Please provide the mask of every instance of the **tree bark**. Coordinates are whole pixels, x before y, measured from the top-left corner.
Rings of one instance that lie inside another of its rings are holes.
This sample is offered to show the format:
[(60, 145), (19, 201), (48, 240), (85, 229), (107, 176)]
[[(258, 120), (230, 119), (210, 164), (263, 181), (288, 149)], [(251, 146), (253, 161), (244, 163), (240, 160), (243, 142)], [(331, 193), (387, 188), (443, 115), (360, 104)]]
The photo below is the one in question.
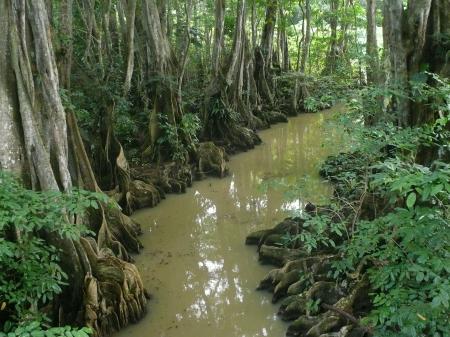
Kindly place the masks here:
[(330, 0), (330, 18), (329, 22), (330, 26), (330, 39), (327, 58), (326, 59), (324, 74), (332, 74), (335, 72), (337, 64), (337, 59), (339, 55), (339, 51), (337, 31), (338, 21), (338, 16), (339, 4), (340, 0)]
[(376, 0), (368, 0), (367, 3), (366, 15), (367, 19), (367, 31), (366, 52), (368, 60), (367, 75), (367, 80), (369, 84), (373, 84), (378, 83), (378, 74), (379, 70), (378, 63), (378, 55), (377, 36), (376, 13)]
[(127, 50), (127, 64), (125, 80), (124, 85), (124, 95), (127, 95), (131, 87), (131, 83), (134, 67), (134, 42), (135, 28), (136, 6), (136, 0), (129, 0), (126, 7), (127, 9), (127, 32), (126, 36)]
[[(376, 0), (368, 0), (366, 8), (367, 27), (366, 30), (366, 57), (367, 63), (366, 63), (367, 85), (376, 85), (380, 84), (380, 79), (381, 77), (380, 72), (377, 39), (376, 9)], [(373, 125), (379, 118), (383, 109), (383, 104), (381, 96), (378, 100), (379, 102), (376, 113), (367, 114), (365, 121), (366, 125)], [(374, 103), (365, 101), (364, 104), (368, 104), (365, 112), (369, 111), (374, 108), (369, 105)], [(355, 15), (355, 23), (356, 21), (356, 13)]]
[(311, 7), (310, 0), (305, 0), (305, 16), (304, 20), (306, 20), (305, 33), (305, 37), (302, 52), (300, 71), (305, 74), (306, 68), (306, 64), (308, 59), (309, 51), (311, 40)]
[(221, 58), (224, 41), (224, 31), (225, 9), (225, 0), (215, 0), (215, 18), (214, 39), (212, 57), (212, 76), (214, 77), (218, 75), (220, 70)]
[[(20, 177), (24, 178), (25, 170), (23, 170), (24, 165), (24, 150), (20, 136), (20, 126), (17, 122), (18, 118), (17, 113), (17, 108), (18, 102), (16, 97), (13, 93), (16, 85), (14, 75), (12, 69), (10, 49), (2, 47), (0, 51), (0, 141), (2, 145), (2, 151), (0, 151), (0, 168), (5, 170), (12, 171)], [(8, 15), (9, 9), (6, 2), (2, 1), (0, 4), (0, 46), (9, 46), (11, 42), (9, 32), (10, 21)]]
[[(204, 134), (206, 138), (222, 142), (230, 151), (241, 150), (246, 150), (253, 147), (260, 141), (255, 132), (239, 124), (243, 121), (247, 123), (251, 115), (247, 109), (243, 95), (244, 77), (245, 71), (246, 39), (246, 0), (239, 0), (237, 4), (237, 11), (232, 50), (227, 63), (225, 70), (221, 71), (219, 65), (219, 71), (217, 75), (213, 77), (207, 89), (204, 106), (205, 112)], [(220, 20), (223, 18), (219, 15), (215, 20)]]
[[(44, 0), (27, 1), (23, 0), (13, 0), (0, 3), (0, 37), (5, 43), (0, 53), (0, 69), (4, 75), (0, 80), (0, 118), (10, 126), (8, 133), (0, 135), (5, 147), (13, 150), (8, 157), (0, 156), (0, 168), (24, 172), (30, 177), (29, 186), (35, 189), (68, 191), (73, 186), (99, 191), (73, 115), (66, 116), (60, 97), (60, 84), (52, 42), (50, 25)], [(96, 232), (96, 238), (81, 238), (80, 242), (49, 235), (45, 236), (46, 241), (61, 250), (61, 265), (69, 277), (68, 284), (63, 293), (55, 303), (55, 324), (77, 324), (92, 327), (97, 335), (106, 335), (138, 319), (145, 311), (145, 292), (139, 274), (134, 266), (129, 263), (129, 255), (126, 248), (136, 251), (141, 247), (136, 236), (139, 230), (136, 224), (118, 211), (101, 207), (97, 212), (93, 212), (89, 218), (90, 229)], [(7, 111), (2, 108), (6, 102)]]
[(185, 45), (184, 49), (182, 52), (182, 57), (180, 73), (178, 81), (178, 98), (181, 102), (182, 98), (182, 89), (186, 68), (188, 61), (189, 51), (191, 40), (190, 28), (191, 16), (191, 0), (187, 0), (184, 6), (186, 18), (186, 27), (185, 34), (186, 36), (184, 45)]
[(62, 46), (61, 51), (62, 55), (59, 70), (61, 82), (61, 86), (67, 89), (70, 89), (70, 80), (72, 64), (73, 52), (73, 0), (63, 0), (61, 3), (61, 24)]
[(269, 70), (272, 66), (273, 52), (273, 42), (276, 22), (278, 7), (278, 0), (267, 0), (266, 12), (265, 21), (262, 35), (261, 40), (261, 49), (264, 59), (264, 63)]
[(424, 106), (420, 107), (415, 104), (413, 105), (407, 97), (410, 93), (409, 88), (409, 81), (413, 79), (419, 73), (421, 64), (428, 63), (429, 55), (424, 55), (424, 51), (428, 38), (434, 34), (432, 27), (427, 31), (430, 22), (429, 18), (432, 2), (432, 0), (425, 0), (409, 1), (406, 10), (403, 6), (403, 1), (399, 0), (388, 0), (385, 2), (384, 13), (386, 17), (385, 32), (388, 42), (390, 62), (390, 79), (393, 84), (406, 94), (394, 96), (394, 108), (397, 114), (398, 125), (405, 126), (418, 123), (422, 119), (424, 112)]
[(291, 65), (290, 64), (289, 47), (287, 34), (286, 31), (286, 24), (285, 20), (286, 20), (282, 6), (280, 6), (279, 15), (280, 18), (279, 23), (278, 31), (279, 35), (280, 53), (280, 61), (281, 69), (286, 72), (290, 70)]
[[(153, 58), (153, 65), (148, 68), (153, 70), (153, 74), (148, 74), (158, 77), (153, 99), (153, 107), (150, 112), (149, 125), (148, 131), (149, 137), (147, 148), (144, 152), (144, 156), (156, 159), (171, 159), (169, 158), (163, 158), (166, 151), (160, 151), (162, 150), (158, 141), (162, 135), (162, 130), (159, 123), (159, 115), (165, 116), (170, 124), (175, 127), (181, 121), (182, 114), (179, 97), (177, 97), (178, 82), (172, 78), (178, 78), (177, 73), (178, 70), (177, 61), (172, 51), (167, 35), (165, 35), (159, 16), (159, 12), (155, 0), (145, 0), (143, 3), (142, 20), (147, 38), (148, 48), (151, 50)], [(191, 140), (178, 133), (176, 141), (186, 145), (186, 149), (192, 147)]]

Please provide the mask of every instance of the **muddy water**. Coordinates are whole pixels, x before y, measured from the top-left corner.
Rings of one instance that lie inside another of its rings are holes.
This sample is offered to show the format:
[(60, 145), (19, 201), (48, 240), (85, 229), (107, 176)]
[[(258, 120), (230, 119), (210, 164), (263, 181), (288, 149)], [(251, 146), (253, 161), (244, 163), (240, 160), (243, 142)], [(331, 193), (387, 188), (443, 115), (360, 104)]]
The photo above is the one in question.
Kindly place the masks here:
[(255, 287), (271, 267), (258, 265), (255, 247), (244, 246), (244, 239), (249, 232), (273, 226), (291, 210), (304, 203), (306, 199), (286, 201), (280, 187), (260, 187), (280, 179), (293, 180), (308, 175), (306, 189), (313, 192), (308, 198), (313, 202), (330, 194), (330, 187), (317, 176), (317, 165), (331, 150), (322, 146), (323, 123), (329, 114), (309, 114), (290, 119), (289, 124), (280, 124), (260, 133), (264, 143), (254, 150), (231, 157), (229, 165), (231, 173), (229, 177), (222, 179), (208, 179), (194, 184), (186, 194), (170, 196), (156, 208), (144, 210), (135, 214), (135, 219), (141, 223), (145, 233), (142, 237), (145, 248), (142, 254), (137, 257), (137, 264), (143, 276), (145, 285), (154, 297), (149, 306), (149, 313), (142, 321), (120, 332), (116, 337), (252, 337), (261, 336), (284, 337), (286, 326), (275, 315), (276, 309), (271, 303), (269, 294), (255, 291)]

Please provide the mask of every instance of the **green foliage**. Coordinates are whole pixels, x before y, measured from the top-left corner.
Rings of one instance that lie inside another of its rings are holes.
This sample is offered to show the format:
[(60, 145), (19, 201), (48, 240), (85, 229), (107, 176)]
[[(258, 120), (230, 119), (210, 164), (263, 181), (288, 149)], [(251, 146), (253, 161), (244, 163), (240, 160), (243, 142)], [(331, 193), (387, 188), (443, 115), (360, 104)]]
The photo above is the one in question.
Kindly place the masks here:
[[(364, 321), (375, 328), (375, 336), (386, 336), (409, 337), (421, 336), (449, 337), (450, 313), (450, 165), (448, 165), (450, 136), (448, 131), (450, 87), (448, 81), (433, 74), (424, 73), (423, 77), (416, 78), (410, 83), (414, 96), (407, 96), (410, 100), (421, 103), (438, 112), (440, 117), (433, 123), (416, 127), (401, 128), (394, 124), (396, 117), (380, 110), (388, 100), (400, 96), (406, 97), (405, 91), (395, 87), (362, 89), (351, 93), (349, 102), (350, 112), (340, 116), (339, 121), (344, 129), (351, 134), (354, 152), (341, 154), (327, 159), (321, 170), (321, 174), (331, 180), (335, 187), (333, 202), (325, 209), (319, 207), (318, 216), (306, 216), (304, 228), (299, 235), (285, 235), (284, 244), (300, 246), (310, 252), (335, 248), (341, 258), (334, 262), (330, 276), (339, 281), (365, 272), (370, 279), (373, 309)], [(417, 162), (423, 151), (435, 153), (435, 160), (424, 165)], [(377, 123), (369, 126), (364, 122), (373, 117)]]
[(305, 111), (313, 113), (330, 108), (339, 101), (345, 100), (348, 96), (349, 92), (352, 87), (352, 83), (348, 81), (348, 79), (336, 76), (329, 76), (317, 78), (310, 76), (307, 78), (309, 90), (309, 96), (305, 98), (303, 103)]
[(197, 132), (201, 129), (201, 121), (197, 114), (187, 113), (182, 116), (182, 117), (180, 125), (182, 130), (184, 134), (194, 141), (194, 144), (198, 142)]
[[(194, 114), (187, 113), (183, 115), (181, 120), (178, 126), (169, 122), (167, 116), (163, 115), (159, 115), (162, 132), (162, 136), (159, 137), (158, 142), (159, 146), (168, 148), (170, 152), (172, 160), (182, 163), (186, 161), (187, 154), (195, 149), (188, 147), (191, 146), (195, 146), (198, 142), (197, 134), (201, 127), (200, 119)], [(191, 140), (187, 142), (182, 140)]]
[[(283, 242), (285, 246), (291, 246), (298, 241), (301, 242), (301, 246), (309, 253), (315, 250), (325, 250), (331, 247), (336, 247), (337, 243), (346, 231), (346, 227), (345, 223), (332, 221), (331, 217), (327, 215), (319, 215), (315, 216), (309, 215), (305, 215), (305, 221), (303, 225), (303, 230), (298, 234), (294, 235), (286, 234), (283, 238)], [(337, 207), (334, 205), (330, 207)]]
[(59, 264), (59, 251), (44, 238), (65, 239), (77, 240), (82, 235), (90, 233), (85, 227), (74, 223), (75, 219), (83, 219), (84, 212), (89, 208), (98, 208), (98, 201), (107, 202), (107, 197), (102, 194), (78, 190), (62, 193), (55, 191), (38, 192), (25, 189), (21, 184), (8, 173), (0, 171), (0, 268), (2, 272), (0, 276), (0, 305), (13, 321), (8, 323), (9, 329), (13, 329), (16, 323), (22, 324), (31, 322), (36, 320), (40, 322), (46, 317), (38, 309), (49, 303), (55, 295), (61, 293), (67, 277)]
[(392, 210), (370, 221), (360, 221), (351, 240), (340, 248), (344, 258), (335, 265), (337, 273), (354, 271), (362, 259), (367, 260), (370, 266), (368, 272), (373, 290), (373, 303), (375, 307), (370, 316), (372, 323), (386, 329), (398, 330), (398, 336), (422, 336), (425, 332), (432, 336), (443, 336), (450, 323), (448, 315), (450, 291), (450, 227), (449, 223), (450, 179), (450, 165), (436, 162), (433, 169), (395, 158), (381, 162), (373, 166), (375, 173), (370, 178), (371, 190), (390, 205)]
[(210, 111), (211, 119), (213, 119), (217, 124), (226, 125), (229, 123), (235, 122), (238, 120), (238, 116), (237, 112), (227, 107), (227, 105), (223, 102), (221, 98), (214, 98), (213, 97)]
[(306, 311), (308, 315), (317, 315), (320, 311), (321, 298), (316, 300), (311, 299), (307, 301), (306, 306)]
[[(372, 127), (356, 128), (356, 138), (359, 150), (363, 153), (369, 167), (367, 181), (369, 193), (383, 204), (376, 218), (358, 221), (351, 240), (339, 248), (344, 259), (335, 263), (335, 276), (355, 271), (361, 261), (366, 261), (372, 288), (374, 309), (369, 316), (369, 322), (377, 327), (379, 336), (390, 336), (394, 330), (396, 336), (448, 336), (450, 287), (450, 212), (450, 165), (438, 160), (427, 166), (416, 164), (416, 158), (420, 151), (427, 147), (429, 151), (436, 147), (443, 156), (450, 138), (446, 129), (448, 125), (448, 83), (431, 74), (426, 74), (427, 78), (431, 77), (439, 85), (433, 86), (416, 80), (412, 85), (415, 96), (409, 99), (429, 105), (431, 109), (439, 111), (442, 115), (434, 124), (411, 128), (399, 128), (386, 119)], [(379, 99), (387, 96), (404, 95), (400, 90), (391, 88), (383, 92), (379, 90), (365, 91), (365, 107), (369, 106), (367, 97), (375, 97), (371, 102), (379, 107)], [(361, 161), (348, 155), (346, 167), (362, 167)]]
[(322, 110), (326, 109), (330, 107), (332, 103), (333, 97), (328, 95), (322, 95), (319, 97), (311, 96), (306, 98), (304, 101), (304, 108), (306, 112), (318, 112)]
[(0, 332), (0, 337), (87, 337), (92, 334), (92, 330), (88, 328), (84, 328), (80, 329), (74, 328), (68, 326), (62, 327), (56, 327), (45, 329), (43, 329), (38, 321), (34, 321), (30, 323), (19, 327), (9, 332)]

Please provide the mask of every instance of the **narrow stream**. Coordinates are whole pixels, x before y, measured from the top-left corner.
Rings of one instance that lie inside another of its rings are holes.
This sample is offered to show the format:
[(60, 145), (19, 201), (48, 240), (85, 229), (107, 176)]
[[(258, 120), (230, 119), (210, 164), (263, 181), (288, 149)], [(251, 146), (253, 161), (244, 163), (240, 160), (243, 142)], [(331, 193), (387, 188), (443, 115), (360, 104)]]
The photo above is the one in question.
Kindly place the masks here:
[[(195, 183), (185, 194), (171, 195), (157, 207), (136, 212), (134, 218), (143, 225), (144, 234), (141, 238), (145, 247), (141, 255), (137, 256), (137, 263), (147, 288), (153, 296), (149, 306), (149, 312), (143, 320), (118, 333), (116, 337), (252, 337), (260, 336), (283, 337), (287, 326), (278, 319), (269, 294), (255, 291), (257, 284), (272, 267), (258, 265), (254, 246), (248, 247), (243, 244), (248, 232), (273, 226), (287, 215), (289, 210), (297, 208), (307, 201), (316, 202), (330, 193), (330, 186), (320, 179), (317, 172), (318, 165), (332, 150), (322, 145), (323, 125), (329, 113), (303, 115), (290, 119), (289, 124), (280, 124), (260, 133), (264, 143), (252, 151), (232, 156), (229, 164), (231, 175), (223, 179), (209, 179)], [(263, 183), (278, 178), (293, 180), (308, 175), (307, 190), (314, 192), (308, 200), (286, 201), (279, 189), (260, 187)]]

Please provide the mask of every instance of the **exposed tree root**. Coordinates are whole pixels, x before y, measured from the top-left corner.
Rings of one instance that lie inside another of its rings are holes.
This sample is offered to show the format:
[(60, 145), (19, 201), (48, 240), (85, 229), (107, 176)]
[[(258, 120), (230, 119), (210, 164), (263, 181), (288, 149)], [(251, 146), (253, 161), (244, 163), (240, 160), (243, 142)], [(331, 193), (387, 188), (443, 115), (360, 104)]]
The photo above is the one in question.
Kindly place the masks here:
[(282, 123), (287, 123), (288, 121), (287, 115), (279, 111), (269, 110), (263, 110), (257, 114), (257, 117), (264, 121), (269, 126), (273, 124)]
[[(287, 218), (271, 229), (258, 231), (249, 234), (246, 239), (246, 244), (252, 245), (253, 244), (257, 244), (259, 249), (272, 235), (283, 235), (287, 234), (293, 235), (298, 234), (303, 224), (304, 220), (297, 218)], [(282, 241), (278, 241), (278, 243)]]
[[(350, 332), (350, 329), (345, 329), (341, 332), (342, 328), (350, 326), (360, 328), (353, 318), (355, 313), (355, 308), (359, 306), (361, 301), (367, 301), (368, 283), (367, 278), (364, 278), (352, 286), (349, 294), (340, 298), (335, 304), (329, 304), (342, 295), (340, 291), (328, 293), (332, 296), (326, 297), (328, 291), (333, 288), (328, 288), (327, 292), (323, 293), (317, 299), (322, 300), (325, 305), (322, 305), (319, 313), (313, 316), (302, 309), (297, 311), (301, 316), (294, 321), (289, 327), (287, 333), (288, 336), (319, 337), (329, 333), (340, 332), (342, 336), (351, 336), (343, 333)], [(369, 329), (357, 329), (362, 333), (358, 335), (363, 336), (370, 333)], [(296, 306), (300, 308), (302, 302), (298, 301)]]
[[(267, 289), (265, 288), (273, 289), (273, 302), (275, 302), (286, 295), (289, 287), (294, 284), (305, 279), (311, 280), (315, 279), (313, 275), (321, 276), (326, 274), (329, 268), (330, 261), (336, 256), (332, 255), (325, 255), (321, 256), (317, 256), (307, 257), (289, 261), (281, 268), (272, 270), (261, 282), (258, 289)], [(295, 291), (291, 288), (291, 292)], [(296, 287), (301, 286), (302, 285), (297, 285)]]
[(307, 278), (304, 278), (296, 283), (301, 283), (301, 287), (297, 286), (295, 291), (299, 291), (303, 290), (301, 293), (290, 296), (284, 299), (279, 309), (278, 314), (282, 319), (287, 321), (294, 320), (300, 316), (307, 314), (308, 308), (308, 303), (311, 301), (316, 301), (320, 300), (321, 303), (331, 304), (329, 305), (335, 304), (338, 300), (344, 296), (344, 291), (333, 282), (321, 280), (316, 282), (311, 285), (311, 280)]
[(289, 261), (292, 260), (307, 256), (307, 252), (302, 250), (297, 249), (293, 249), (278, 247), (265, 245), (261, 245), (259, 252), (259, 260), (263, 263), (269, 263), (278, 266), (282, 266)]
[[(322, 337), (361, 337), (371, 335), (371, 330), (359, 324), (359, 317), (365, 315), (370, 308), (368, 279), (361, 272), (351, 277), (344, 283), (338, 284), (329, 277), (332, 262), (340, 258), (330, 249), (325, 250), (320, 247), (315, 251), (309, 254), (303, 249), (301, 242), (294, 242), (292, 248), (281, 246), (282, 236), (286, 234), (295, 235), (309, 229), (303, 227), (304, 221), (298, 218), (287, 218), (272, 229), (259, 231), (249, 234), (246, 239), (246, 244), (258, 245), (260, 261), (271, 263), (281, 268), (271, 270), (259, 284), (258, 290), (268, 290), (273, 292), (272, 302), (276, 302), (283, 298), (278, 313), (281, 319), (292, 322), (287, 331), (287, 336)], [(306, 211), (312, 215), (327, 213), (326, 208), (308, 205)]]
[(214, 138), (214, 142), (219, 145), (226, 149), (226, 152), (231, 154), (239, 152), (246, 151), (253, 148), (257, 145), (261, 144), (261, 140), (257, 133), (253, 130), (238, 124), (233, 123), (233, 124), (225, 128), (227, 131), (223, 130), (223, 127), (217, 127), (220, 131), (216, 134), (222, 135), (222, 136)]
[(212, 175), (220, 177), (224, 177), (228, 172), (228, 168), (226, 164), (226, 154), (224, 149), (215, 145), (212, 141), (198, 144), (197, 152), (198, 174), (202, 177), (206, 175)]
[(130, 184), (130, 189), (127, 194), (127, 199), (128, 203), (132, 209), (138, 209), (148, 207), (153, 207), (157, 205), (161, 200), (161, 196), (159, 192), (156, 187), (152, 184), (148, 184), (140, 180), (133, 180)]
[(136, 322), (146, 311), (146, 304), (149, 297), (144, 288), (141, 278), (137, 269), (133, 264), (124, 261), (116, 257), (104, 249), (99, 249), (95, 241), (82, 238), (80, 242), (80, 246), (86, 254), (88, 263), (83, 264), (85, 270), (84, 291), (84, 315), (83, 320), (87, 326), (92, 328), (98, 336), (105, 336), (124, 327), (130, 323)]

